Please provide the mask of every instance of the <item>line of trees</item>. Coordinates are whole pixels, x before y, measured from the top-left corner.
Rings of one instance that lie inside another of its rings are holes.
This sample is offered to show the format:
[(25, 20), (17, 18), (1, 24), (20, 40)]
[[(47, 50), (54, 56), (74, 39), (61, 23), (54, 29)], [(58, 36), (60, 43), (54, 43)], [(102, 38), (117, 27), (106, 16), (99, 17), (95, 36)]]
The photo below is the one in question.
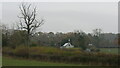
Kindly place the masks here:
[[(87, 49), (85, 48), (89, 45), (87, 44), (92, 44), (97, 47), (107, 46), (110, 47), (108, 46), (113, 46), (113, 48), (116, 44), (117, 46), (117, 34), (114, 34), (100, 33), (99, 37), (98, 35), (95, 34), (97, 33), (92, 32), (94, 33), (90, 33), (86, 34), (85, 32), (81, 31), (74, 31), (76, 32), (62, 33), (58, 33), (48, 32), (50, 33), (36, 32), (36, 33), (31, 35), (31, 39), (30, 39), (31, 41), (29, 43), (30, 46), (48, 46), (59, 47), (68, 42), (68, 39), (71, 39), (71, 42), (70, 43), (76, 47), (82, 48), (83, 49)], [(11, 30), (11, 32), (10, 32), (9, 28), (8, 30), (4, 30), (2, 31), (6, 31), (2, 33), (2, 36), (3, 46), (9, 46), (14, 48), (20, 45), (26, 45), (27, 39), (26, 41), (27, 36), (26, 35), (27, 31), (25, 30)], [(107, 35), (114, 35), (112, 36), (115, 38), (109, 39), (109, 37), (112, 37)], [(105, 36), (108, 36), (108, 39), (107, 37)]]

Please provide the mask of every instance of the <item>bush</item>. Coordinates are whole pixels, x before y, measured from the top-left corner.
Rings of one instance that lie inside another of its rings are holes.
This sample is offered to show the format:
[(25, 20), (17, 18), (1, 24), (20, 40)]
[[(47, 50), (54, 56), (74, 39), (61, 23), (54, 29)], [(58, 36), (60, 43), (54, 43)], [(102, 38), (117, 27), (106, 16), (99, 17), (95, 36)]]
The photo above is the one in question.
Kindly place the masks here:
[(26, 46), (20, 46), (16, 47), (16, 49), (14, 51), (14, 55), (18, 56), (19, 57), (28, 57), (29, 55), (29, 48)]
[(12, 57), (14, 50), (12, 48), (8, 47), (3, 47), (2, 50), (2, 54), (4, 55), (8, 54), (6, 55), (11, 55)]

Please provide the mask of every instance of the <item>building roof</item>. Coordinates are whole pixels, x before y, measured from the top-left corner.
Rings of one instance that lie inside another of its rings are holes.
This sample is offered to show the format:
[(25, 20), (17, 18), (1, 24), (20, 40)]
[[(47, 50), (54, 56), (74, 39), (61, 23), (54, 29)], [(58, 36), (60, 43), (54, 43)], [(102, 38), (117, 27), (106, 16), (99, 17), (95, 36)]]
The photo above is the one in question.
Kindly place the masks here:
[(66, 43), (62, 46), (73, 46), (69, 43)]

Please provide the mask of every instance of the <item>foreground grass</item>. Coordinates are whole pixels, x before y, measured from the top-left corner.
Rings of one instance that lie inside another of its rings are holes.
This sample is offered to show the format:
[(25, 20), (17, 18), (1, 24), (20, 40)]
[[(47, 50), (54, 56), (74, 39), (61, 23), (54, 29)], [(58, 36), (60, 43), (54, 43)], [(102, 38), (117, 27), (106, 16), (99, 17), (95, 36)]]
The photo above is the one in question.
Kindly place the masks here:
[(39, 61), (31, 60), (27, 60), (21, 59), (23, 60), (19, 59), (16, 59), (8, 57), (3, 57), (3, 63), (2, 61), (3, 66), (82, 66), (84, 65), (76, 64), (72, 64), (58, 63), (49, 62), (45, 62), (41, 61), (43, 62)]
[(100, 48), (100, 51), (104, 53), (117, 54), (118, 54), (118, 48)]

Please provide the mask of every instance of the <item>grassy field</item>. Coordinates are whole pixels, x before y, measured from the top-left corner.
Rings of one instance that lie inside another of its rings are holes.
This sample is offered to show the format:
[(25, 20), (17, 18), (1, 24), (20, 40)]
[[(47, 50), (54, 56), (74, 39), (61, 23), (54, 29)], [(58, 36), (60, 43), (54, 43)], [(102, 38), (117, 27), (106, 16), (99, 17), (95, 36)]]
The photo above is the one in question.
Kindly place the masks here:
[(76, 64), (72, 64), (58, 63), (49, 62), (45, 62), (41, 61), (43, 62), (39, 61), (31, 60), (27, 60), (21, 59), (23, 60), (19, 59), (15, 59), (8, 57), (3, 57), (3, 63), (2, 61), (3, 66), (82, 66), (84, 65)]
[(118, 54), (118, 48), (100, 48), (100, 51), (104, 53), (117, 54)]

